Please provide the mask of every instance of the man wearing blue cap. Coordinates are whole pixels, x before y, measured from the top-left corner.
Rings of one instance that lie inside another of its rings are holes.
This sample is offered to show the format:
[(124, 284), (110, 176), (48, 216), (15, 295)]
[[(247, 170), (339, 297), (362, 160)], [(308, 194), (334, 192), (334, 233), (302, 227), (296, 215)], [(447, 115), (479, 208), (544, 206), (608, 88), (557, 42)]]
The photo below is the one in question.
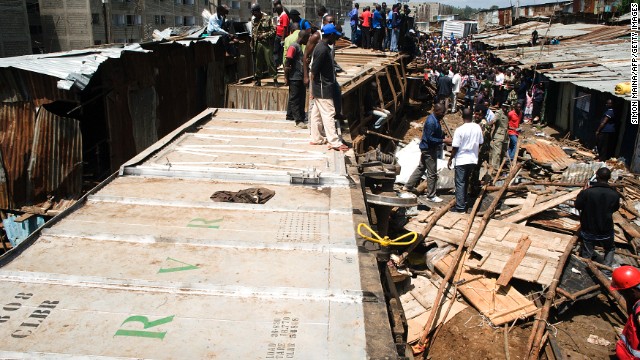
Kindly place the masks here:
[(327, 23), (322, 28), (322, 39), (314, 48), (312, 57), (313, 59), (309, 73), (309, 78), (311, 85), (311, 99), (315, 100), (311, 111), (310, 120), (311, 144), (316, 145), (320, 145), (327, 142), (330, 148), (339, 151), (347, 151), (348, 147), (342, 143), (337, 134), (335, 123), (335, 117), (336, 113), (333, 100), (334, 86), (336, 79), (335, 69), (333, 62), (330, 45), (334, 44), (337, 38), (342, 36), (333, 23)]

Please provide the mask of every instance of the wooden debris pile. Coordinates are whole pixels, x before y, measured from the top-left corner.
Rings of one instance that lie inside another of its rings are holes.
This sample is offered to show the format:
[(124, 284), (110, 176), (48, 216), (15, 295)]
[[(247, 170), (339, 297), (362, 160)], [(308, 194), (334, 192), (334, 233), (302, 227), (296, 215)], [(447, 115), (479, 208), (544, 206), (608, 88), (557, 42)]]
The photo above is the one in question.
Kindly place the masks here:
[[(579, 213), (573, 206), (574, 200), (594, 173), (603, 163), (582, 164), (578, 157), (591, 158), (588, 152), (578, 147), (571, 156), (556, 143), (537, 140), (521, 145), (528, 163), (507, 166), (508, 175), (501, 180), (498, 174), (491, 183), (484, 183), (470, 214), (449, 212), (454, 200), (442, 207), (420, 212), (406, 223), (403, 229), (421, 234), (423, 250), (428, 252), (445, 248), (456, 249), (431, 263), (436, 273), (431, 280), (440, 280), (438, 291), (423, 292), (420, 300), (408, 297), (411, 303), (416, 301), (427, 304), (412, 319), (410, 340), (414, 340), (413, 349), (415, 354), (427, 351), (443, 321), (448, 320), (461, 306), (451, 296), (459, 292), (465, 300), (495, 326), (532, 321), (532, 330), (524, 359), (537, 359), (547, 344), (556, 340), (547, 331), (547, 320), (555, 307), (561, 304), (569, 304), (596, 293), (601, 293), (620, 304), (619, 296), (608, 291), (607, 280), (600, 270), (612, 270), (605, 266), (577, 256), (578, 232), (580, 226)], [(620, 173), (609, 184), (621, 193), (623, 200), (619, 211), (614, 214), (616, 250), (617, 263), (638, 266), (640, 233), (638, 209), (640, 205), (640, 180), (632, 174)], [(574, 261), (584, 264), (585, 276), (591, 274), (593, 279), (580, 289), (566, 287), (562, 281), (566, 263)], [(397, 267), (407, 266), (406, 259), (418, 247), (412, 244), (396, 261)], [(536, 167), (544, 167), (546, 178), (542, 178)], [(421, 326), (421, 336), (416, 336), (416, 326)], [(582, 182), (560, 181), (564, 178), (572, 180), (577, 179)], [(412, 307), (409, 313), (414, 314), (416, 310)]]

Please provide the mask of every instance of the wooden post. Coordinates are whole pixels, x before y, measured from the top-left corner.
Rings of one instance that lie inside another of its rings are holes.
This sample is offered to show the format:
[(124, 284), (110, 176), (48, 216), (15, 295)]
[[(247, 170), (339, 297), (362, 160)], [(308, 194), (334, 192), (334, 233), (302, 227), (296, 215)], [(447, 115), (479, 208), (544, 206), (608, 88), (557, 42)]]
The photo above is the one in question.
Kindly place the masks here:
[[(424, 327), (420, 341), (412, 347), (415, 354), (423, 352), (437, 313), (440, 307), (443, 294), (445, 288), (455, 272), (462, 257), (466, 242), (470, 234), (477, 211), (486, 190), (487, 184), (482, 189), (473, 207), (464, 233), (454, 255), (454, 259), (440, 285), (428, 320)], [(488, 223), (488, 219), (495, 209), (502, 195), (503, 195), (511, 180), (518, 172), (523, 164), (519, 164), (514, 167), (505, 181), (502, 190), (498, 192), (494, 200), (483, 216), (479, 227), (472, 243), (468, 248), (472, 250)]]
[(623, 314), (627, 314), (628, 310), (626, 301), (623, 296), (618, 293), (617, 291), (611, 290), (610, 285), (611, 285), (611, 281), (605, 277), (599, 269), (595, 265), (591, 260), (585, 260), (586, 263), (590, 270), (595, 276), (598, 281), (614, 299), (617, 303), (619, 307)]
[(429, 335), (434, 322), (436, 313), (439, 311), (444, 290), (447, 286), (449, 281), (456, 272), (460, 260), (462, 256), (464, 247), (466, 240), (470, 233), (474, 221), (475, 215), (480, 204), (485, 191), (486, 186), (482, 188), (482, 189), (478, 197), (475, 202), (471, 212), (465, 232), (462, 237), (462, 240), (459, 244), (454, 255), (454, 259), (440, 285), (428, 319), (425, 325), (420, 339), (416, 345), (412, 346), (413, 354), (418, 354), (424, 352)]
[(569, 242), (566, 247), (563, 254), (559, 260), (553, 279), (545, 295), (545, 303), (538, 316), (534, 319), (534, 323), (525, 359), (538, 359), (541, 347), (541, 340), (544, 334), (546, 327), (546, 321), (549, 315), (550, 308), (555, 297), (557, 288), (565, 265), (569, 257), (574, 246), (578, 239), (578, 235), (574, 235)]

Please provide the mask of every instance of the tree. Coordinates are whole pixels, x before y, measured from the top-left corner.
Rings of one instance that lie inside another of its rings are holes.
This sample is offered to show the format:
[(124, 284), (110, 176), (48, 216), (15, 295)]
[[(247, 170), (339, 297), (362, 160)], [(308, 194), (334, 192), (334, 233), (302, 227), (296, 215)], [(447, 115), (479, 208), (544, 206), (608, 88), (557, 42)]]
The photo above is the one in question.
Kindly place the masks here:
[(495, 10), (499, 9), (499, 6), (497, 5), (493, 5), (488, 9), (491, 10)]

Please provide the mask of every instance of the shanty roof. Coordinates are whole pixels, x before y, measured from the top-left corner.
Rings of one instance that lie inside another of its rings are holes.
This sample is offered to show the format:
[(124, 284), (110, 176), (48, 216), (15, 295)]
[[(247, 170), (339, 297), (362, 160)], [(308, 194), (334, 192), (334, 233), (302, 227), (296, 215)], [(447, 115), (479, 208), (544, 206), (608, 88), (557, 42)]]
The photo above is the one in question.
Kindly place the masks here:
[(561, 40), (591, 34), (597, 34), (607, 38), (612, 39), (629, 33), (628, 27), (614, 27), (605, 25), (583, 24), (550, 24), (542, 22), (532, 21), (505, 29), (505, 28), (483, 32), (484, 33), (474, 36), (475, 40), (492, 47), (507, 47), (525, 45), (530, 41), (532, 32), (537, 29), (539, 37), (544, 38), (549, 38), (556, 37)]
[[(629, 50), (630, 40), (619, 38), (629, 33), (629, 28), (625, 26), (598, 26), (581, 24), (586, 34), (566, 39), (561, 39), (559, 45), (545, 45), (542, 49), (538, 46), (493, 51), (503, 62), (516, 63), (528, 67), (538, 64), (551, 64), (551, 68), (544, 68), (536, 70), (557, 82), (570, 82), (582, 87), (608, 93), (628, 99), (630, 96), (616, 95), (614, 91), (617, 83), (628, 81), (631, 77), (631, 62)], [(540, 35), (545, 33), (539, 30)]]
[(0, 68), (14, 68), (56, 77), (60, 79), (57, 84), (58, 89), (69, 90), (75, 85), (81, 90), (87, 86), (91, 78), (101, 64), (110, 58), (120, 58), (123, 52), (127, 51), (138, 52), (149, 52), (141, 48), (139, 44), (134, 44), (121, 47), (95, 48), (45, 54), (31, 55), (4, 58), (0, 58)]
[[(124, 52), (151, 52), (152, 50), (143, 49), (139, 43), (122, 46), (115, 45), (108, 47), (92, 48), (53, 53), (21, 56), (16, 57), (0, 58), (0, 68), (14, 68), (59, 78), (57, 87), (62, 90), (69, 90), (75, 87), (81, 90), (85, 88), (102, 63), (111, 58), (120, 58)], [(199, 37), (203, 31), (203, 27), (184, 27), (182, 28), (169, 28), (164, 32), (153, 35), (156, 40), (165, 43), (177, 43), (188, 47), (194, 42), (204, 41), (216, 44), (220, 36)]]

